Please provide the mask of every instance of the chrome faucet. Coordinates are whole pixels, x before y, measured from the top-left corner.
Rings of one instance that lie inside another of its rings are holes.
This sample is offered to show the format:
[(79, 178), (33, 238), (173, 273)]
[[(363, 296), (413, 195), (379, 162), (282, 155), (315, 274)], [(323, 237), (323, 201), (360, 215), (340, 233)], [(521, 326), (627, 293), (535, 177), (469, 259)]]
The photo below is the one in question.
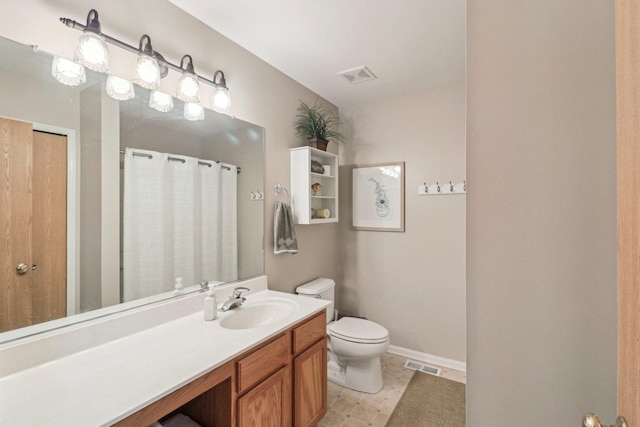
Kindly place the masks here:
[(250, 289), (245, 287), (238, 287), (234, 289), (232, 296), (231, 296), (221, 305), (220, 311), (225, 312), (237, 307), (240, 307), (246, 300), (246, 298), (242, 296), (242, 293), (246, 291), (250, 291)]

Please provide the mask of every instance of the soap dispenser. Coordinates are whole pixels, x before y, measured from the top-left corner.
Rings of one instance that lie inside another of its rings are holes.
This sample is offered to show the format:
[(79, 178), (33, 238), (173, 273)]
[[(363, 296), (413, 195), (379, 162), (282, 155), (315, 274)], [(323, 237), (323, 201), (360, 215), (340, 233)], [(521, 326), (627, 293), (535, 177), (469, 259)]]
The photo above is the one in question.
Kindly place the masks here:
[(174, 295), (180, 295), (184, 294), (183, 278), (181, 277), (176, 277), (175, 281), (174, 290)]
[(217, 316), (217, 303), (214, 290), (211, 286), (207, 292), (204, 301), (204, 321), (210, 321), (215, 320)]

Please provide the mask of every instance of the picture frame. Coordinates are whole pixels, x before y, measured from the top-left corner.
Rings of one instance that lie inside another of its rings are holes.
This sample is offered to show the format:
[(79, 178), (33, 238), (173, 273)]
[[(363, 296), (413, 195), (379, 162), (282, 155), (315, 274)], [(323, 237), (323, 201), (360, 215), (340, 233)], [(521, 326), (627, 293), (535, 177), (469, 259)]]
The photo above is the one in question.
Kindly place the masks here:
[(367, 165), (356, 165), (352, 167), (351, 180), (352, 213), (351, 226), (352, 230), (404, 232), (404, 205), (405, 179), (404, 172), (405, 162), (390, 162)]

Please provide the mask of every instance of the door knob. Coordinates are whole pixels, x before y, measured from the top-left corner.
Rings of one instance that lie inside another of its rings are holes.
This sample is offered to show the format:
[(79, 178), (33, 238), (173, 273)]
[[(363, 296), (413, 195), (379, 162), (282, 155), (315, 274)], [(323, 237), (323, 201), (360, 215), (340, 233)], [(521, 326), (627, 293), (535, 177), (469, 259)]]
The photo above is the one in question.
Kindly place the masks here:
[(29, 266), (23, 263), (21, 263), (16, 266), (16, 271), (20, 274), (25, 274), (30, 268)]
[[(583, 427), (607, 427), (601, 423), (597, 415), (591, 413), (587, 413), (583, 418)], [(616, 420), (616, 424), (615, 424), (610, 427), (628, 427), (626, 420), (623, 416), (618, 416)]]

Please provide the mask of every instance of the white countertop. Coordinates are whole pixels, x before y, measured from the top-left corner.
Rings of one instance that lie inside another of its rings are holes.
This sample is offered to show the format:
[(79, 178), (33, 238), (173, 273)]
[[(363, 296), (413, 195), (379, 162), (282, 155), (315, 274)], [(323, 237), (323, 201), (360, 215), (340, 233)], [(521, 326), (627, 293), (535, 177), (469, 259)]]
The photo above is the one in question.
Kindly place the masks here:
[(284, 318), (267, 325), (249, 329), (232, 330), (220, 327), (220, 319), (232, 313), (220, 313), (217, 320), (204, 322), (202, 310), (173, 321), (148, 329), (0, 378), (0, 426), (93, 426), (113, 424), (239, 355), (250, 348), (276, 335), (304, 318), (320, 311), (328, 305), (327, 301), (268, 290), (247, 296), (247, 305), (272, 297), (288, 299), (297, 302), (297, 308)]

